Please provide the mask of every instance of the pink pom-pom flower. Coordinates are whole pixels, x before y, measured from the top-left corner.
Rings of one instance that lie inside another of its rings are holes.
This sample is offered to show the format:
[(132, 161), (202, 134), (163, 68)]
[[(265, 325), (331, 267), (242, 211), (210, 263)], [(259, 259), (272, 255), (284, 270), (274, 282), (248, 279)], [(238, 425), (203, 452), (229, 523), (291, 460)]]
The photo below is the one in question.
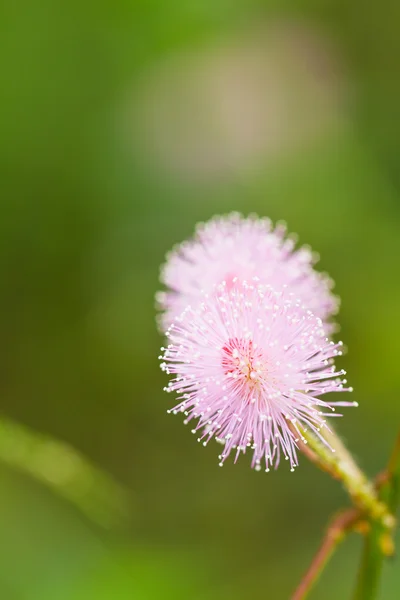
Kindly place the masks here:
[(296, 295), (286, 287), (281, 291), (275, 291), (269, 286), (260, 284), (255, 277), (250, 283), (236, 280), (216, 286), (212, 294), (204, 294), (195, 307), (188, 306), (166, 332), (169, 344), (163, 351), (161, 369), (174, 376), (165, 390), (179, 394), (179, 403), (171, 410), (175, 414), (182, 412), (185, 416), (185, 424), (197, 418), (197, 426), (192, 430), (205, 445), (213, 436), (225, 446), (219, 458), (221, 467), (232, 451), (236, 459), (250, 447), (253, 451), (252, 466), (260, 470), (263, 464), (266, 471), (272, 466), (277, 466), (282, 455), (289, 461), (292, 471), (298, 463), (297, 452), (299, 439), (303, 439), (305, 429), (311, 430), (325, 443), (322, 430), (326, 426), (326, 416), (336, 415), (335, 406), (355, 406), (354, 402), (325, 401), (320, 398), (329, 392), (352, 391), (345, 384), (344, 371), (335, 371), (334, 358), (342, 353), (342, 343), (333, 343), (327, 336), (321, 319), (313, 314)]
[(236, 212), (224, 217), (217, 217), (205, 224), (198, 225), (194, 238), (181, 244), (167, 256), (167, 261), (161, 271), (161, 280), (168, 290), (157, 294), (158, 305), (163, 311), (160, 321), (161, 328), (165, 331), (173, 321), (189, 305), (195, 306), (199, 301), (201, 292), (210, 293), (215, 286), (225, 281), (228, 290), (235, 278), (248, 279), (257, 276), (261, 283), (268, 284), (279, 292), (286, 284), (297, 297), (324, 322), (327, 332), (331, 334), (333, 327), (330, 318), (337, 312), (339, 301), (332, 293), (333, 282), (327, 275), (317, 272), (313, 266), (318, 257), (307, 247), (296, 249), (294, 239), (286, 236), (286, 228), (282, 224), (274, 227), (269, 219), (253, 217), (244, 218)]

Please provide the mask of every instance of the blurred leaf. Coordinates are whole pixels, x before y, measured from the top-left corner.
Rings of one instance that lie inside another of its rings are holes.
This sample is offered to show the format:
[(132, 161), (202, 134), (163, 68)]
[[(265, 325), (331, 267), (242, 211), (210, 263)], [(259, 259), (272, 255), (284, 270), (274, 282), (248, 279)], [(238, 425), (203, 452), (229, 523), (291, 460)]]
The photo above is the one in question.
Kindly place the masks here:
[(79, 453), (70, 446), (47, 436), (29, 431), (27, 428), (3, 418), (0, 422), (0, 461), (33, 477), (50, 488), (58, 494), (73, 503), (93, 521), (108, 528), (125, 521), (129, 513), (128, 493), (107, 474), (92, 464)]

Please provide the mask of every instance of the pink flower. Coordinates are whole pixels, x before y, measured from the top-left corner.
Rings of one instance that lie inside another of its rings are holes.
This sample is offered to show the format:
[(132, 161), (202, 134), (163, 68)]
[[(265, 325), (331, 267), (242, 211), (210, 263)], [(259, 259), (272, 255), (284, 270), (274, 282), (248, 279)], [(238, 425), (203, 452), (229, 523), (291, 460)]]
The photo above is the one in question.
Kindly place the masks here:
[(332, 330), (332, 326), (329, 322), (330, 317), (337, 312), (339, 301), (332, 293), (333, 281), (327, 276), (319, 273), (312, 267), (317, 258), (306, 246), (296, 250), (294, 240), (286, 236), (286, 229), (281, 224), (273, 228), (270, 220), (253, 217), (244, 218), (235, 212), (225, 217), (217, 217), (206, 223), (198, 226), (193, 240), (181, 244), (168, 255), (166, 264), (162, 268), (161, 279), (168, 289), (157, 296), (159, 306), (164, 312), (161, 318), (161, 325), (164, 331), (188, 305), (196, 306), (201, 292), (211, 292), (215, 285), (225, 281), (228, 289), (235, 277), (249, 280), (256, 275), (262, 283), (270, 285), (277, 290), (282, 290), (284, 285), (288, 285), (293, 293), (311, 310), (324, 321), (329, 334)]
[(314, 432), (326, 443), (321, 432), (326, 425), (326, 416), (338, 416), (334, 406), (355, 406), (353, 402), (324, 401), (319, 398), (329, 392), (352, 391), (345, 387), (344, 371), (336, 372), (333, 362), (335, 356), (341, 354), (342, 342), (334, 343), (327, 338), (321, 319), (305, 308), (295, 295), (286, 289), (276, 292), (269, 286), (259, 284), (256, 278), (250, 283), (233, 281), (231, 285), (225, 283), (216, 287), (212, 295), (205, 294), (195, 307), (188, 306), (170, 327), (166, 334), (170, 344), (163, 351), (161, 369), (174, 376), (165, 391), (178, 393), (179, 404), (171, 411), (185, 413), (185, 423), (198, 419), (194, 432), (200, 432), (198, 439), (205, 445), (213, 436), (225, 446), (219, 458), (221, 466), (233, 450), (236, 458), (249, 447), (253, 450), (252, 466), (259, 470), (263, 461), (267, 472), (272, 464), (277, 466), (282, 454), (289, 461), (292, 471), (298, 463), (296, 451), (302, 428), (308, 428)]

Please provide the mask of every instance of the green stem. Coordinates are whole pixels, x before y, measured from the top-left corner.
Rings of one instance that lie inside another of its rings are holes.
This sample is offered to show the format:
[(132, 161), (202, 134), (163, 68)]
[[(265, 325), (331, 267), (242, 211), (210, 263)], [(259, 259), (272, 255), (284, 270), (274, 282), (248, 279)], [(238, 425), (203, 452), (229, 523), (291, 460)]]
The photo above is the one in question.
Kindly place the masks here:
[(292, 431), (296, 434), (299, 447), (311, 461), (334, 478), (340, 480), (350, 495), (356, 507), (347, 512), (344, 523), (339, 520), (332, 529), (328, 530), (328, 534), (309, 569), (297, 589), (292, 600), (304, 600), (338, 542), (347, 533), (346, 519), (351, 514), (350, 527), (359, 523), (362, 528), (359, 532), (365, 535), (365, 546), (354, 600), (376, 600), (384, 558), (393, 554), (394, 546), (392, 536), (396, 521), (394, 516), (400, 500), (400, 432), (386, 470), (372, 484), (363, 473), (334, 431), (324, 431), (324, 437), (328, 444), (327, 447), (314, 432), (302, 428), (297, 424), (293, 424)]
[(356, 588), (354, 596), (354, 600), (374, 600), (378, 595), (380, 578), (383, 565), (383, 555), (379, 541), (381, 537), (385, 532), (384, 528), (376, 521), (371, 524), (370, 530), (365, 539), (362, 559)]
[[(381, 522), (370, 520), (370, 529), (366, 537), (364, 547), (354, 600), (375, 600), (378, 594), (381, 574), (385, 557), (394, 553), (394, 546), (391, 535)], [(379, 490), (379, 500), (386, 504), (391, 514), (395, 515), (400, 499), (400, 434), (399, 432), (388, 466)]]
[(307, 445), (311, 450), (315, 457), (314, 461), (324, 470), (329, 472), (333, 477), (341, 481), (348, 492), (354, 504), (366, 514), (369, 518), (382, 524), (385, 529), (390, 529), (394, 527), (395, 521), (385, 501), (379, 497), (375, 488), (358, 466), (335, 432), (331, 429), (324, 431), (323, 435), (330, 447), (326, 446), (316, 434), (309, 430), (298, 430), (302, 437), (301, 443)]

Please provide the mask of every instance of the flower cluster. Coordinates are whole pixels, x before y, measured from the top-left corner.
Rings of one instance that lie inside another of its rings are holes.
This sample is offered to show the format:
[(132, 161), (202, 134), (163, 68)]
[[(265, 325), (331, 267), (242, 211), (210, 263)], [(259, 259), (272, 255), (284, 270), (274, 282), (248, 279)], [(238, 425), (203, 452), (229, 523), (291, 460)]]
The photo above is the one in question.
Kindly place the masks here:
[(161, 271), (161, 280), (168, 289), (164, 292), (159, 292), (157, 297), (159, 306), (164, 312), (161, 318), (162, 329), (166, 331), (175, 318), (189, 305), (197, 305), (201, 292), (211, 293), (214, 287), (224, 281), (229, 289), (235, 277), (248, 280), (255, 276), (264, 284), (270, 285), (277, 291), (282, 290), (285, 285), (311, 310), (323, 320), (328, 331), (332, 331), (331, 317), (338, 311), (339, 299), (332, 294), (333, 281), (325, 274), (318, 273), (313, 266), (319, 257), (305, 246), (295, 250), (295, 238), (286, 236), (286, 228), (282, 223), (274, 228), (268, 218), (258, 219), (254, 217), (243, 218), (235, 212), (225, 217), (217, 217), (205, 224), (198, 224), (194, 239), (177, 246), (167, 257), (167, 261)]
[(232, 452), (236, 458), (250, 448), (253, 452), (252, 465), (256, 470), (275, 468), (283, 455), (293, 469), (298, 465), (297, 450), (306, 430), (311, 430), (326, 444), (322, 431), (326, 424), (326, 416), (337, 415), (336, 406), (353, 406), (353, 402), (323, 400), (328, 392), (351, 391), (343, 378), (345, 371), (335, 371), (334, 358), (341, 353), (342, 342), (334, 343), (329, 337), (329, 318), (337, 307), (337, 300), (330, 294), (330, 284), (313, 269), (311, 252), (302, 249), (295, 251), (280, 228), (272, 229), (268, 220), (243, 219), (235, 214), (225, 219), (216, 219), (199, 229), (196, 240), (185, 244), (172, 253), (163, 271), (163, 280), (171, 288), (159, 299), (165, 311), (163, 319), (169, 346), (162, 348), (161, 368), (173, 377), (165, 389), (178, 394), (178, 403), (171, 412), (184, 414), (186, 423), (197, 421), (192, 431), (205, 446), (212, 437), (224, 445), (219, 458), (221, 466)]

